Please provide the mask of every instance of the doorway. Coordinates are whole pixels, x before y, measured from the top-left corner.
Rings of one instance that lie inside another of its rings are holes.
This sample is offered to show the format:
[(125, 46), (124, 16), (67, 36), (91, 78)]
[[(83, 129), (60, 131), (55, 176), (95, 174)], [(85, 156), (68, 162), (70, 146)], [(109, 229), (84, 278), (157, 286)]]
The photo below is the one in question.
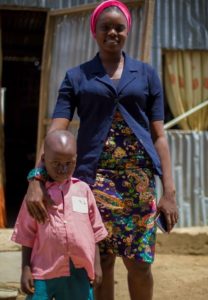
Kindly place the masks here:
[(6, 88), (5, 97), (5, 114), (4, 118), (5, 150), (5, 161), (6, 185), (5, 190), (7, 221), (7, 227), (13, 227), (21, 204), (28, 185), (26, 177), (29, 170), (34, 167), (36, 150), (38, 119), (41, 63), (47, 11), (28, 10), (1, 10), (2, 36), (3, 67), (2, 74), (2, 87)]

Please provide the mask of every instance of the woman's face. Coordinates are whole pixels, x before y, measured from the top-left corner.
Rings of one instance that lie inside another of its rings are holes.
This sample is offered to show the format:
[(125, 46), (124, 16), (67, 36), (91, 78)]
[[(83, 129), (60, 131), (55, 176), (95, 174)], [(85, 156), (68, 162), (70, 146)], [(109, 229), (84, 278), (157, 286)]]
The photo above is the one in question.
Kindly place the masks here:
[(128, 32), (127, 27), (127, 21), (125, 17), (122, 12), (121, 12), (114, 10), (108, 11), (110, 10), (104, 10), (100, 15), (97, 21), (96, 28), (96, 37), (95, 37), (100, 50), (112, 53), (119, 52), (123, 49), (127, 36)]

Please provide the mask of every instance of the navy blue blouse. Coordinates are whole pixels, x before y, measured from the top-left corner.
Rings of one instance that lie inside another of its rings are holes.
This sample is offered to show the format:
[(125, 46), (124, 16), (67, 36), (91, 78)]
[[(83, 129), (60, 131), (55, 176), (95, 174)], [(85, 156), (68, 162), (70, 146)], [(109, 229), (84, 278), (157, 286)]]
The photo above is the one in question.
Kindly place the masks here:
[(117, 88), (116, 88), (104, 69), (98, 54), (91, 60), (67, 71), (64, 79), (59, 90), (59, 94), (53, 115), (53, 118), (67, 118), (71, 121), (76, 107), (80, 121), (80, 126), (78, 132), (77, 142), (78, 154), (77, 163), (74, 176), (90, 184), (94, 182), (96, 175), (97, 164), (112, 122), (115, 111), (118, 109), (128, 125), (142, 144), (152, 160), (156, 174), (161, 175), (161, 168), (159, 158), (152, 141), (150, 131), (150, 122), (164, 119), (164, 111), (162, 87), (158, 76), (153, 68), (149, 65), (131, 58), (124, 53), (125, 61), (122, 75)]

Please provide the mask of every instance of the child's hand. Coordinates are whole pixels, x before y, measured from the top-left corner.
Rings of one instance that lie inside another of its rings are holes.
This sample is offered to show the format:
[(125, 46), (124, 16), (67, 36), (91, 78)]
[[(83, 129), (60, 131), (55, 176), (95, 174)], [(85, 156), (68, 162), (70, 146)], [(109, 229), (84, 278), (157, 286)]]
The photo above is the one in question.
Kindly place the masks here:
[(102, 282), (102, 270), (100, 260), (100, 253), (98, 244), (96, 244), (95, 249), (95, 260), (94, 265), (95, 273), (95, 277), (94, 282), (91, 282), (95, 288), (100, 286)]
[(34, 292), (34, 286), (33, 279), (30, 267), (29, 266), (25, 266), (23, 269), (21, 279), (21, 289), (24, 293), (29, 294), (33, 294)]
[(95, 264), (95, 278), (93, 284), (93, 285), (95, 288), (100, 286), (102, 282), (102, 269), (100, 263), (99, 264)]

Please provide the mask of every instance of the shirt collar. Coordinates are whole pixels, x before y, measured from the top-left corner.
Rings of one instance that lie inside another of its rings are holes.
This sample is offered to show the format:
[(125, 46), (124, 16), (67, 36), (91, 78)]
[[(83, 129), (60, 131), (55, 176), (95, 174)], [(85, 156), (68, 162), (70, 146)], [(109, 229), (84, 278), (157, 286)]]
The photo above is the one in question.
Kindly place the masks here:
[[(107, 72), (105, 71), (100, 58), (99, 55), (99, 51), (94, 58), (93, 58), (91, 62), (92, 64), (90, 66), (90, 70), (92, 74), (104, 74)], [(124, 62), (125, 60), (124, 67), (126, 71), (137, 71), (137, 66), (136, 68), (135, 63), (133, 59), (128, 56), (125, 52), (122, 52), (124, 56)]]
[(46, 187), (46, 189), (48, 189), (52, 187), (61, 187), (63, 188), (71, 184), (74, 184), (79, 181), (77, 178), (72, 177), (70, 178), (69, 178), (60, 183), (61, 182), (51, 181), (47, 181), (45, 185)]

